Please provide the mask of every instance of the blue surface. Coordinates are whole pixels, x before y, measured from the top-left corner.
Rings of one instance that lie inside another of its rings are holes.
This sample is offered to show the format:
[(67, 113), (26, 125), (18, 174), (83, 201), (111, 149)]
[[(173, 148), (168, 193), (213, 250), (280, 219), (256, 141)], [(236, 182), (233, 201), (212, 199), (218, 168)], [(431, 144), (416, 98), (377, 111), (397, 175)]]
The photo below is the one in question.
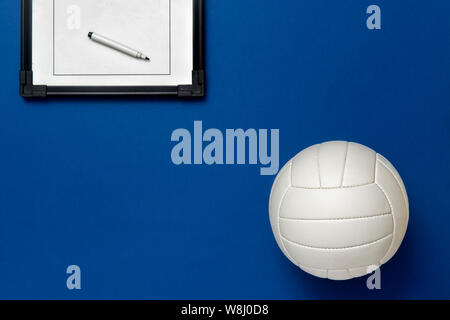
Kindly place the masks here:
[[(448, 228), (450, 221), (450, 1), (298, 1), (248, 0), (220, 1), (206, 0), (208, 93), (204, 100), (70, 98), (39, 101), (25, 101), (19, 96), (18, 82), (20, 42), (19, 1), (0, 1), (0, 24), (4, 46), (0, 53), (2, 63), (0, 115), (0, 298), (210, 299), (421, 298), (450, 298), (450, 239)], [(194, 120), (202, 120), (205, 128), (280, 128), (280, 159), (283, 164), (305, 147), (320, 142), (337, 139), (356, 141), (371, 147), (387, 157), (401, 173), (410, 196), (411, 220), (405, 241), (395, 258), (382, 268), (382, 290), (374, 292), (366, 289), (364, 278), (343, 282), (336, 282), (314, 278), (300, 271), (284, 257), (273, 239), (268, 220), (268, 197), (274, 177), (261, 177), (257, 166), (174, 166), (170, 159), (172, 130), (179, 128), (192, 129)], [(382, 8), (382, 31), (370, 31), (365, 27), (366, 7), (376, 3)], [(82, 291), (69, 291), (66, 287), (66, 266), (77, 263), (82, 269)]]

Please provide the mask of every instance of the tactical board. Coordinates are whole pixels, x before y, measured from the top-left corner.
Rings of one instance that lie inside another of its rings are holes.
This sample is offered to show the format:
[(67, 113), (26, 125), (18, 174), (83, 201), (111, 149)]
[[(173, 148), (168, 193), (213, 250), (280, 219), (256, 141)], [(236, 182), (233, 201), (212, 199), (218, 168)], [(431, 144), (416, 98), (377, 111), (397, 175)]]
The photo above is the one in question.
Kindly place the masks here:
[[(191, 96), (204, 96), (203, 39), (203, 0), (22, 0), (22, 51), (21, 94), (26, 97), (39, 97), (55, 95), (118, 94), (137, 94)], [(90, 32), (104, 36), (137, 51), (144, 53), (150, 58), (147, 62), (91, 40), (88, 36)]]

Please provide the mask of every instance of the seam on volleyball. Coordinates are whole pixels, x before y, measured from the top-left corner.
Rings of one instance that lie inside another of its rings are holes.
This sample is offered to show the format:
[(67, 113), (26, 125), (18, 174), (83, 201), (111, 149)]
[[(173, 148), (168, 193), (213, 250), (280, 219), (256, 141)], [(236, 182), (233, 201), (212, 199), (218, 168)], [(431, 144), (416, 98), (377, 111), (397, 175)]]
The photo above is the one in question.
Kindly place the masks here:
[(350, 144), (348, 141), (346, 144), (346, 151), (344, 161), (344, 165), (343, 167), (341, 180), (340, 187), (343, 187), (344, 181), (345, 172), (347, 164), (349, 148)]
[(292, 185), (291, 187), (296, 189), (315, 190), (331, 190), (344, 189), (348, 189), (361, 187), (368, 186), (375, 184), (374, 182), (371, 182), (363, 184), (349, 186), (335, 187), (321, 187), (317, 188), (313, 187), (305, 187)]
[[(341, 271), (346, 269), (329, 269), (314, 267), (304, 265), (300, 265), (299, 263), (298, 267), (301, 268), (311, 269), (314, 270), (327, 272), (327, 279), (328, 277), (328, 271)], [(364, 268), (367, 270), (368, 267), (372, 265), (364, 265), (366, 266), (361, 266), (349, 267), (348, 270), (350, 270)], [(377, 266), (379, 267), (377, 268), (381, 268), (381, 264)], [(355, 276), (356, 275), (352, 275), (353, 279)], [(367, 272), (366, 274), (368, 274)]]
[[(382, 262), (387, 256), (391, 250), (393, 246), (395, 237), (395, 231), (396, 223), (394, 217), (394, 212), (393, 207), (391, 201), (388, 196), (384, 189), (377, 181), (377, 176), (375, 175), (375, 182), (375, 183), (385, 196), (388, 202), (391, 209), (392, 214), (393, 226), (392, 236), (391, 243), (383, 257), (380, 260), (380, 264), (381, 266)], [(376, 168), (378, 163), (379, 163), (383, 164), (377, 158), (376, 163)], [(377, 170), (375, 170), (375, 173), (376, 175), (377, 174)], [(385, 167), (386, 167), (384, 164), (382, 165)]]
[(377, 214), (369, 216), (364, 216), (345, 218), (331, 218), (317, 219), (297, 218), (281, 217), (280, 215), (279, 219), (295, 221), (313, 221), (311, 222), (320, 221), (337, 221), (344, 220), (342, 221), (355, 220), (359, 220), (376, 218), (385, 216), (393, 214), (391, 212), (387, 212), (385, 213)]
[(291, 256), (285, 245), (283, 241), (283, 238), (281, 234), (281, 230), (280, 223), (281, 225), (280, 214), (281, 206), (287, 193), (291, 187), (292, 185), (292, 162), (290, 162), (288, 169), (289, 184), (285, 191), (284, 192), (279, 204), (278, 207), (277, 213), (278, 233), (280, 237), (281, 243), (283, 247), (284, 251), (289, 259), (290, 260), (294, 262), (294, 264), (298, 266), (298, 262)]
[(357, 248), (367, 246), (375, 243), (380, 242), (394, 235), (392, 234), (394, 233), (389, 233), (389, 234), (379, 239), (369, 242), (354, 246), (341, 247), (337, 248), (328, 248), (311, 246), (303, 244), (290, 240), (285, 237), (281, 235), (282, 240), (286, 241), (295, 245), (307, 248), (321, 250), (328, 250), (332, 251), (337, 250), (344, 250)]
[(375, 153), (374, 162), (374, 172), (373, 183), (376, 184), (377, 169), (378, 155), (379, 154)]
[(316, 154), (317, 160), (318, 175), (319, 179), (319, 189), (323, 188), (322, 187), (321, 175), (320, 166), (320, 150), (321, 144), (319, 144), (317, 148), (317, 156)]
[(378, 162), (384, 166), (392, 175), (398, 184), (404, 199), (406, 207), (408, 207), (406, 190), (405, 190), (404, 186), (397, 177), (397, 174), (392, 170), (382, 161), (378, 158), (379, 155), (377, 154), (377, 162)]

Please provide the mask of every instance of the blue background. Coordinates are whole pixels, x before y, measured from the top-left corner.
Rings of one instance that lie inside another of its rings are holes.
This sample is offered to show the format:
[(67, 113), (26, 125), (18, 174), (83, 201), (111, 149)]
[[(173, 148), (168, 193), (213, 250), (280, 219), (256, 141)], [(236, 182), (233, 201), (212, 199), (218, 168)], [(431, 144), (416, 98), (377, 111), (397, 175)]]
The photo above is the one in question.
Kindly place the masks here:
[[(450, 221), (450, 34), (450, 1), (390, 1), (206, 0), (207, 97), (203, 100), (189, 101), (167, 99), (91, 98), (71, 98), (25, 101), (19, 95), (20, 44), (19, 1), (0, 1), (0, 16), (3, 47), (1, 51), (0, 104), (0, 298), (118, 299), (235, 299), (450, 298), (450, 239), (448, 228)], [(368, 291), (365, 285), (366, 278), (337, 282), (314, 278), (299, 270), (284, 257), (274, 241), (268, 220), (268, 197), (274, 178), (259, 176), (259, 166), (176, 166), (172, 164), (170, 134), (177, 128), (193, 129), (193, 120), (202, 120), (204, 128), (280, 128), (280, 159), (283, 164), (305, 147), (328, 140), (343, 139), (368, 145), (390, 159), (402, 175), (410, 197), (411, 219), (404, 243), (396, 256), (382, 268), (382, 291)], [(382, 31), (370, 31), (365, 27), (366, 9), (372, 3), (382, 8)], [(66, 287), (66, 267), (77, 263), (82, 269), (82, 291), (69, 291)]]

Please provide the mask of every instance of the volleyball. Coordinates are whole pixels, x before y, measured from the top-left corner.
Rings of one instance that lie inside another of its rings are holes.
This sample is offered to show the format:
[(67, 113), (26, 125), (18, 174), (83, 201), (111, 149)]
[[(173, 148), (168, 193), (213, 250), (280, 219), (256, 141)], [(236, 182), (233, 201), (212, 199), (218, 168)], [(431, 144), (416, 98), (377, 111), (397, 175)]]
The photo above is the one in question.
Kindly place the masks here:
[(409, 216), (409, 206), (407, 194), (404, 184), (398, 172), (388, 160), (368, 147), (355, 143), (335, 141), (312, 146), (299, 153), (284, 166), (276, 178), (271, 191), (269, 206), (270, 222), (277, 243), (284, 254), (290, 261), (306, 272), (315, 276), (335, 280), (345, 280), (363, 276), (372, 271), (374, 266), (379, 267), (392, 258), (399, 248), (406, 233)]

